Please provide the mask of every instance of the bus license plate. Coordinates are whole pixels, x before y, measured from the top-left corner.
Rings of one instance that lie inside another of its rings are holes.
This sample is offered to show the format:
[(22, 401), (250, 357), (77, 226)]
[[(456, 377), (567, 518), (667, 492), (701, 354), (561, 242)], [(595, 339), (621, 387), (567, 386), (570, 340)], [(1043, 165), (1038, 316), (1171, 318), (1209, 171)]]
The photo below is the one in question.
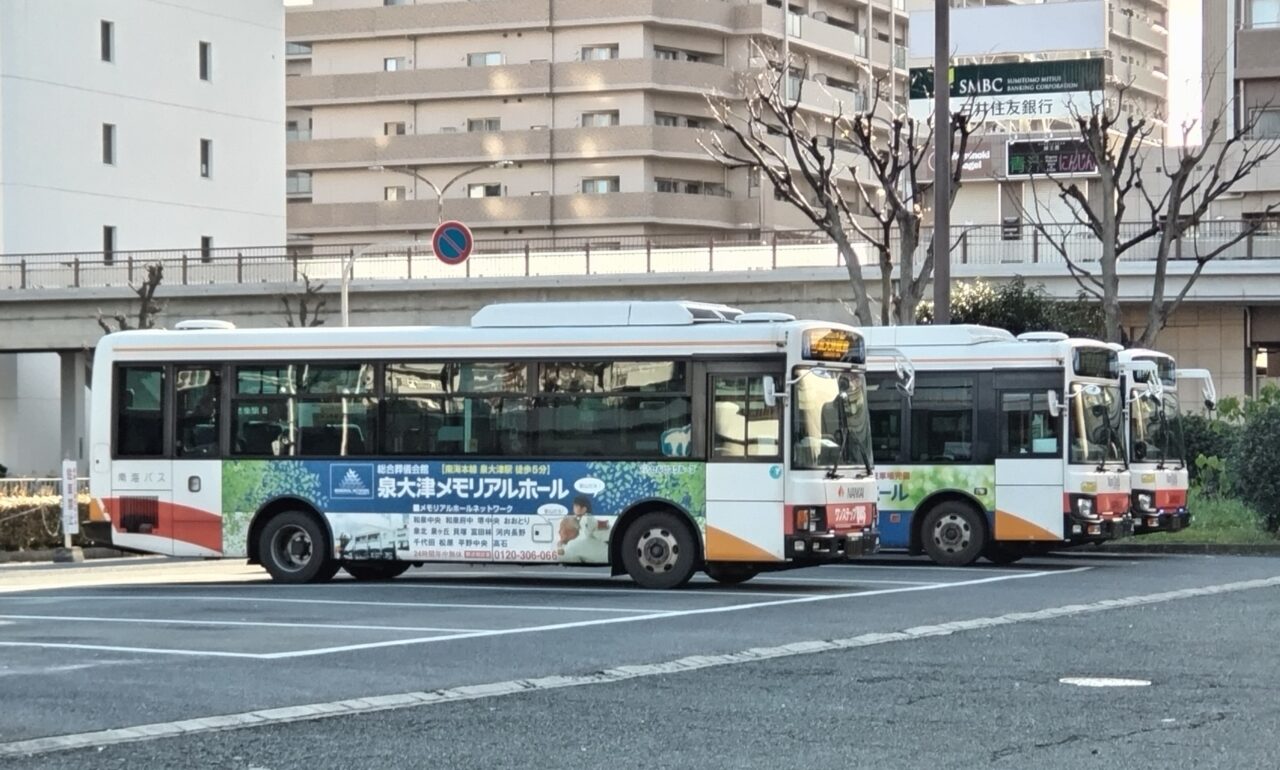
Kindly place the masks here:
[(828, 526), (833, 529), (845, 529), (855, 527), (866, 527), (868, 518), (868, 507), (864, 505), (838, 505), (829, 507), (829, 515)]

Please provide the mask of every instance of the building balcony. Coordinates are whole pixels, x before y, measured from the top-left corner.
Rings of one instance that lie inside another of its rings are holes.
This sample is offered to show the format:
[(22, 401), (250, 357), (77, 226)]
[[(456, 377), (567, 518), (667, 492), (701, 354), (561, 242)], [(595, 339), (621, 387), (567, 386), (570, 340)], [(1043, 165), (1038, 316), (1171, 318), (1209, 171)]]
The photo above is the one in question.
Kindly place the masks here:
[[(733, 229), (759, 227), (761, 204), (757, 198), (737, 199), (716, 196), (639, 192), (591, 195), (577, 194), (573, 195), (446, 199), (444, 209), (447, 217), (467, 222), (474, 228), (504, 228), (605, 225), (660, 223), (665, 225)], [(297, 203), (288, 208), (288, 228), (292, 234), (305, 236), (340, 233), (363, 233), (381, 231), (427, 231), (434, 227), (439, 215), (435, 200), (315, 204)], [(769, 222), (795, 226), (804, 225), (796, 215), (775, 204), (766, 215)]]
[(1128, 86), (1137, 91), (1144, 92), (1154, 96), (1161, 100), (1168, 100), (1168, 76), (1163, 73), (1146, 66), (1132, 64), (1115, 60), (1112, 64), (1112, 76), (1117, 83)]
[(1280, 78), (1280, 26), (1240, 29), (1236, 34), (1236, 62), (1235, 77), (1243, 79), (1266, 78)]
[(363, 168), (375, 165), (412, 165), (480, 163), (488, 161), (515, 161), (581, 159), (655, 156), (705, 158), (706, 154), (697, 141), (704, 132), (700, 129), (650, 126), (615, 126), (615, 127), (384, 136), (322, 140), (287, 145), (287, 162), (290, 169)]
[[(286, 17), (286, 35), (289, 40), (313, 41), (451, 34), (481, 30), (546, 29), (549, 23), (547, 0), (495, 0), (490, 2), (438, 2), (398, 6), (291, 12)], [(668, 26), (688, 26), (733, 31), (735, 7), (725, 3), (672, 0), (557, 0), (555, 7), (555, 24), (576, 26), (596, 22), (659, 21)]]
[(1112, 34), (1117, 35), (1145, 47), (1162, 55), (1168, 55), (1168, 32), (1162, 27), (1158, 27), (1149, 20), (1119, 13), (1113, 9), (1111, 15), (1111, 26)]
[[(291, 108), (337, 104), (415, 101), (485, 97), (502, 97), (548, 94), (551, 90), (551, 66), (545, 62), (497, 66), (429, 69), (299, 77), (287, 79), (285, 100)], [(695, 94), (734, 94), (738, 90), (733, 71), (714, 64), (646, 59), (620, 59), (605, 61), (559, 63), (554, 65), (555, 93), (582, 93), (627, 90), (657, 90)]]

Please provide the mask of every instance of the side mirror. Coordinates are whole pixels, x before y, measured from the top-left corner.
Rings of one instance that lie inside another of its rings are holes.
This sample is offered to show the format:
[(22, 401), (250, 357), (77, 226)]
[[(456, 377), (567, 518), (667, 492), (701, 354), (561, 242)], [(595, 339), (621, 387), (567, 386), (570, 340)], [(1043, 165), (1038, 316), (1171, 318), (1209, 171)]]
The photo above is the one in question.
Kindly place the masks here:
[(1216, 411), (1216, 401), (1207, 397), (1204, 401), (1205, 408), (1209, 411)]
[(1057, 390), (1050, 390), (1046, 393), (1048, 405), (1048, 411), (1052, 417), (1057, 418), (1061, 416), (1062, 410), (1062, 405)]
[(763, 380), (763, 399), (766, 406), (772, 408), (778, 404), (779, 396), (776, 383), (773, 377), (766, 375)]

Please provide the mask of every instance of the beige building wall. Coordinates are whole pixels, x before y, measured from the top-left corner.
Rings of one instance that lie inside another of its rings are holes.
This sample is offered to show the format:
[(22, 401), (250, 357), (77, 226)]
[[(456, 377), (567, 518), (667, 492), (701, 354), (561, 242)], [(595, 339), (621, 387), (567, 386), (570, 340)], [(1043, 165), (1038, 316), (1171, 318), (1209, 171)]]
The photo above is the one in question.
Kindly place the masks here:
[[(376, 0), (321, 0), (287, 14), (289, 120), (299, 128), (289, 148), (291, 238), (316, 242), (355, 242), (422, 236), (438, 216), (431, 186), (461, 176), (445, 193), (448, 216), (465, 216), (480, 237), (611, 236), (746, 232), (813, 228), (794, 208), (760, 196), (744, 170), (725, 170), (709, 158), (700, 143), (709, 140), (708, 94), (734, 97), (761, 65), (757, 45), (781, 46), (785, 28), (788, 47), (807, 73), (802, 101), (809, 114), (860, 111), (877, 81), (900, 98), (906, 94), (906, 11), (891, 0), (793, 0), (789, 26), (780, 8), (761, 0), (422, 0), (389, 7)], [(472, 184), (491, 183), (500, 200), (469, 200)], [(491, 66), (478, 66), (472, 55), (492, 53)], [(584, 180), (603, 180), (587, 195)], [(507, 160), (510, 167), (478, 168)]]

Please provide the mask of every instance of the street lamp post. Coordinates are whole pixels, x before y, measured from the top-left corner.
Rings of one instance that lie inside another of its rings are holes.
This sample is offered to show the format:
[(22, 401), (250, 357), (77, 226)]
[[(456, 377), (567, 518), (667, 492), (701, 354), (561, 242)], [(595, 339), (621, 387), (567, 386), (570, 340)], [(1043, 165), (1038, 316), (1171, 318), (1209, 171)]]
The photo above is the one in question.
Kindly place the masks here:
[(410, 166), (393, 166), (375, 165), (368, 167), (370, 171), (381, 172), (388, 171), (410, 176), (430, 187), (435, 194), (437, 199), (438, 224), (443, 223), (444, 197), (447, 190), (455, 183), (467, 175), (489, 168), (509, 168), (515, 164), (511, 161), (495, 161), (482, 164), (466, 169), (452, 177), (440, 187)]
[[(369, 166), (368, 170), (377, 172), (390, 171), (411, 176), (430, 187), (436, 193), (437, 201), (438, 225), (444, 222), (443, 211), (445, 192), (455, 183), (469, 174), (489, 168), (509, 168), (515, 164), (511, 161), (494, 161), (468, 168), (452, 177), (442, 186), (438, 186), (409, 166), (402, 167), (378, 165)], [(343, 328), (349, 326), (349, 288), (356, 260), (368, 253), (381, 249), (420, 246), (419, 241), (395, 242), (372, 243), (351, 251), (343, 263), (341, 273), (341, 319)]]

